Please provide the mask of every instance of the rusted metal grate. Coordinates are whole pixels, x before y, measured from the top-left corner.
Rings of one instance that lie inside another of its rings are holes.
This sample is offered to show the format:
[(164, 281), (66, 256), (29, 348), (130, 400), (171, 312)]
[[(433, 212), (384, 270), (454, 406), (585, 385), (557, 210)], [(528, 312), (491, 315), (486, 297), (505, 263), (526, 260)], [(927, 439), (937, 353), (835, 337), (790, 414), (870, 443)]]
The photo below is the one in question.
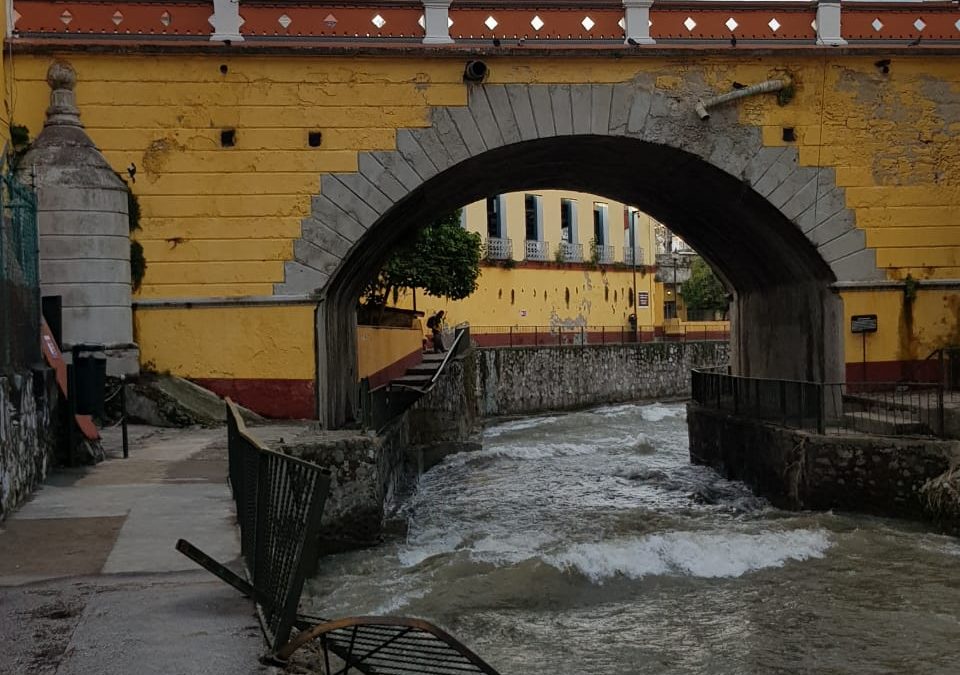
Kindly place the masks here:
[[(276, 654), (283, 660), (305, 644), (319, 639), (326, 674), (345, 675), (352, 670), (371, 675), (408, 675), (415, 672), (424, 675), (467, 675), (474, 673), (498, 675), (497, 671), (452, 636), (427, 621), (401, 617), (351, 617), (328, 622), (315, 617), (302, 618), (320, 622), (307, 627)], [(330, 654), (337, 656), (343, 664), (331, 664)]]

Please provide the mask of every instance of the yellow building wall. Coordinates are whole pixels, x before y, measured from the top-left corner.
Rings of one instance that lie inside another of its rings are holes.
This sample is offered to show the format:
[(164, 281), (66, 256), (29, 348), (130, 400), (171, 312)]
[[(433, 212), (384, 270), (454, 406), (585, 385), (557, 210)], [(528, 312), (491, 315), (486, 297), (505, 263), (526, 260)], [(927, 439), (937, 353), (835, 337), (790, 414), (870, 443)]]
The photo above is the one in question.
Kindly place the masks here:
[[(390, 373), (391, 377), (399, 376), (406, 367), (406, 360), (410, 360), (411, 355), (418, 355), (422, 350), (425, 331), (418, 319), (415, 326), (410, 328), (387, 327), (362, 325), (358, 326), (357, 333), (358, 378), (368, 378), (398, 365), (394, 373)], [(374, 387), (381, 383), (373, 383)], [(416, 358), (411, 361), (420, 360)]]
[[(117, 170), (135, 163), (143, 216), (141, 233), (149, 265), (139, 298), (268, 295), (279, 280), (322, 173), (356, 170), (358, 150), (393, 150), (396, 128), (429, 125), (430, 106), (467, 104), (461, 59), (398, 57), (82, 54), (64, 54), (78, 72), (77, 99), (88, 132)], [(664, 91), (679, 88), (685, 77), (699, 77), (717, 91), (728, 91), (734, 81), (756, 82), (788, 71), (796, 84), (794, 100), (781, 107), (774, 96), (757, 96), (738, 103), (741, 120), (759, 127), (767, 145), (782, 145), (782, 128), (794, 127), (802, 164), (834, 168), (858, 221), (889, 279), (960, 279), (960, 124), (951, 108), (935, 103), (939, 91), (960, 89), (960, 69), (952, 56), (898, 56), (889, 75), (880, 74), (871, 57), (791, 54), (628, 59), (489, 57), (490, 83), (622, 83), (649, 72)], [(589, 310), (591, 323), (623, 320), (625, 307), (597, 297), (602, 275), (593, 271), (571, 286), (554, 277), (517, 281), (513, 306), (497, 301), (513, 320), (523, 303), (529, 311), (549, 314), (562, 288), (571, 288), (571, 306), (556, 304), (558, 316)], [(17, 54), (11, 121), (40, 130), (50, 94), (44, 78), (51, 56)], [(907, 329), (919, 355), (952, 336), (958, 318), (942, 292), (920, 288)], [(860, 307), (885, 307), (873, 359), (897, 360), (904, 351), (899, 318), (904, 314), (902, 289), (885, 292), (842, 292), (847, 314)], [(204, 309), (182, 318), (185, 335), (208, 336), (221, 330)], [(220, 355), (216, 370), (236, 376), (252, 366)], [(141, 341), (159, 344), (152, 331), (165, 331), (155, 320), (139, 318)], [(252, 367), (263, 378), (282, 373), (285, 369), (268, 361)], [(236, 146), (220, 148), (220, 130), (236, 129)], [(323, 131), (321, 148), (307, 147), (308, 131)], [(461, 312), (495, 321), (487, 306)], [(305, 320), (297, 335), (312, 333), (312, 322)], [(848, 355), (860, 341), (848, 334)], [(299, 316), (300, 308), (290, 308), (288, 321)], [(581, 218), (581, 238), (587, 230), (589, 219)], [(629, 286), (617, 277), (615, 289)], [(619, 231), (611, 213), (611, 233)], [(496, 278), (491, 288), (506, 287)], [(651, 295), (651, 309), (661, 303)], [(255, 345), (268, 338), (250, 337)]]

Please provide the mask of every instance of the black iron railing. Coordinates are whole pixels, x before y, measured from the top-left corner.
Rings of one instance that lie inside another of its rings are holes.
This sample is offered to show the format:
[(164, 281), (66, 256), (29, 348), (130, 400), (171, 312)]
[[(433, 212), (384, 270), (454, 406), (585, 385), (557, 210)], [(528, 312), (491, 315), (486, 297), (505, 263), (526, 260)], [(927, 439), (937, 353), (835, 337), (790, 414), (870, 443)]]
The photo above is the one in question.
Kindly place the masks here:
[(860, 433), (883, 435), (944, 436), (944, 391), (941, 383), (886, 383), (882, 382), (826, 383), (735, 376), (717, 369), (692, 371), (692, 398), (698, 405), (791, 428), (836, 435)]
[(22, 184), (11, 174), (0, 169), (0, 370), (13, 366), (25, 366), (40, 359), (40, 326), (39, 249), (36, 210), (36, 199), (33, 190)]
[(306, 577), (313, 571), (319, 552), (319, 535), (321, 518), (331, 476), (317, 465), (267, 449), (246, 432), (244, 423), (235, 405), (227, 400), (229, 474), (241, 536), (241, 552), (252, 587), (256, 590), (256, 605), (268, 643), (275, 649), (286, 644), (296, 623), (298, 604)]

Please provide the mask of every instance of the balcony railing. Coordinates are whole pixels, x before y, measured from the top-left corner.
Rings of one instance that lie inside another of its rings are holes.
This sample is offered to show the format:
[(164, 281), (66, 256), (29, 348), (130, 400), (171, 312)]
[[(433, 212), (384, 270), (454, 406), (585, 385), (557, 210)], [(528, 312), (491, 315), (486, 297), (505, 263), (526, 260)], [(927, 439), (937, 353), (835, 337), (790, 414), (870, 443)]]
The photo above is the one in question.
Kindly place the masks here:
[(615, 254), (615, 248), (611, 245), (594, 245), (596, 262), (600, 264), (611, 264), (614, 262)]
[(583, 245), (579, 243), (561, 242), (559, 246), (559, 257), (562, 262), (582, 262), (583, 258)]
[(632, 249), (624, 248), (624, 255), (623, 260), (624, 264), (631, 266), (635, 264), (639, 266), (644, 264), (645, 257), (644, 256), (644, 250), (641, 248)]
[(538, 240), (525, 240), (525, 260), (532, 261), (547, 261), (549, 258), (549, 242)]
[(509, 238), (500, 238), (488, 237), (486, 241), (486, 254), (488, 259), (493, 260), (506, 260), (512, 258), (512, 240)]

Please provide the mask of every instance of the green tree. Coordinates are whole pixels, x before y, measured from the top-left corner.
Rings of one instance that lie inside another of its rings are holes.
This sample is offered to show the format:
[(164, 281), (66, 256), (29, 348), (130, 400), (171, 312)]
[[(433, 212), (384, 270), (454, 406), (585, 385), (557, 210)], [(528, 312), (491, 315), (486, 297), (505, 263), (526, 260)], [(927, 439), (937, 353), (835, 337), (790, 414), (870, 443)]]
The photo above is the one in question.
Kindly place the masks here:
[(467, 231), (460, 224), (460, 209), (424, 227), (411, 242), (398, 249), (366, 287), (363, 294), (363, 300), (368, 310), (385, 307), (401, 288), (420, 288), (428, 295), (456, 300), (466, 298), (476, 290), (480, 272), (481, 250), (481, 238), (479, 234)]
[(701, 258), (696, 257), (691, 266), (691, 275), (689, 280), (682, 284), (682, 295), (687, 308), (697, 310), (726, 310), (728, 306), (727, 292), (723, 285), (714, 273), (711, 267)]

